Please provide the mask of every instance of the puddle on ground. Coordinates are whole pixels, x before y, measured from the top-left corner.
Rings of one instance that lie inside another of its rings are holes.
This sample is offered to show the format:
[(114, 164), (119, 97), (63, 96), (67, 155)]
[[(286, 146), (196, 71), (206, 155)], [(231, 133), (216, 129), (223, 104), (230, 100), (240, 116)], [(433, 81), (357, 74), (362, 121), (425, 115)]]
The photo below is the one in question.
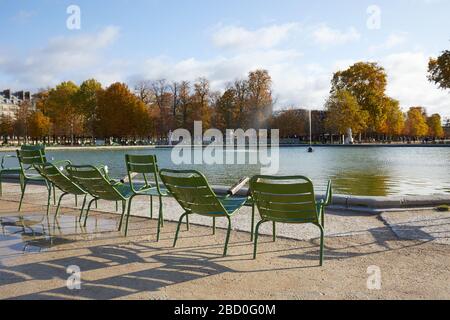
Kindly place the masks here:
[(39, 214), (26, 214), (16, 216), (0, 216), (0, 223), (1, 227), (0, 234), (0, 259), (26, 253), (33, 253), (46, 251), (59, 245), (69, 244), (82, 239), (86, 240), (93, 239), (106, 232), (116, 232), (118, 227), (117, 219), (110, 219), (98, 216), (89, 216), (86, 227), (83, 227), (83, 223), (78, 222), (78, 216), (68, 214), (62, 215), (55, 219), (53, 215)]

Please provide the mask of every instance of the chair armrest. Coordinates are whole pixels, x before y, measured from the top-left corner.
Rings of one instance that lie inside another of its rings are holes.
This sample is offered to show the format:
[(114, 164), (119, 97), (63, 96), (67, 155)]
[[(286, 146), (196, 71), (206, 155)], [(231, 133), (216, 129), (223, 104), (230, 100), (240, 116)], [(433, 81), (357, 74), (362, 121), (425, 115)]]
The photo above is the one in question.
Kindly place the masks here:
[(322, 206), (329, 206), (331, 204), (332, 200), (332, 183), (330, 179), (328, 182), (326, 194), (325, 199), (322, 200)]
[(60, 160), (58, 161), (54, 161), (54, 162), (52, 161), (51, 163), (56, 166), (58, 166), (60, 164), (70, 165), (73, 163), (69, 160)]
[(228, 196), (233, 196), (239, 192), (248, 182), (250, 180), (249, 177), (243, 177), (234, 185), (227, 191)]

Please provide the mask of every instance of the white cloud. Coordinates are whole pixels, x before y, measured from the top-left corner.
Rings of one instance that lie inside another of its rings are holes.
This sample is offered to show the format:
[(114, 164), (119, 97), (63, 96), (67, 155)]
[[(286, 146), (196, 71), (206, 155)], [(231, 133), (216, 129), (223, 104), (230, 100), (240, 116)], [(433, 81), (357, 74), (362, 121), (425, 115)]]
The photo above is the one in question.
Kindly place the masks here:
[(312, 31), (312, 36), (316, 44), (323, 46), (330, 46), (347, 44), (348, 43), (359, 40), (361, 38), (361, 34), (353, 27), (351, 27), (344, 31), (337, 29), (333, 29), (329, 27), (325, 24), (321, 24)]
[(286, 40), (293, 31), (299, 30), (299, 24), (295, 23), (285, 23), (287, 24), (273, 25), (255, 30), (249, 30), (245, 28), (236, 26), (224, 26), (220, 28), (213, 34), (212, 39), (213, 43), (217, 46), (223, 48), (239, 49), (272, 48), (278, 45), (282, 42)]
[(101, 30), (95, 34), (86, 34), (75, 36), (53, 38), (42, 48), (29, 53), (28, 55), (19, 57), (12, 55), (7, 58), (0, 59), (0, 70), (24, 88), (33, 88), (54, 85), (63, 80), (80, 80), (83, 75), (101, 71), (100, 69), (108, 64), (102, 61), (101, 51), (111, 45), (117, 38), (120, 30), (112, 25)]
[(426, 107), (429, 113), (439, 113), (446, 116), (450, 116), (450, 94), (446, 91), (440, 90), (434, 85), (427, 80), (427, 70), (428, 60), (431, 55), (420, 52), (403, 52), (389, 55), (381, 60), (381, 63), (385, 68), (388, 74), (388, 86), (387, 90), (389, 95), (399, 100), (404, 110), (412, 106), (421, 106)]
[[(167, 56), (158, 56), (136, 61), (128, 59), (111, 61), (105, 58), (104, 52), (118, 39), (119, 29), (115, 27), (107, 27), (96, 33), (77, 36), (53, 38), (43, 48), (33, 51), (23, 58), (4, 50), (0, 54), (0, 71), (6, 77), (7, 86), (19, 89), (34, 89), (48, 85), (52, 86), (63, 80), (79, 81), (92, 77), (97, 79), (105, 85), (117, 81), (129, 82), (132, 87), (134, 81), (143, 79), (194, 80), (199, 77), (208, 77), (214, 90), (222, 90), (228, 82), (246, 76), (249, 71), (259, 68), (268, 69), (273, 80), (273, 91), (277, 101), (277, 107), (298, 106), (321, 109), (329, 94), (330, 82), (333, 72), (344, 69), (361, 59), (332, 60), (325, 64), (312, 63), (315, 57), (309, 57), (309, 61), (305, 60), (302, 52), (292, 49), (277, 49), (273, 47), (282, 43), (283, 36), (273, 37), (271, 41), (267, 40), (262, 41), (255, 47), (240, 51), (233, 51), (201, 60), (193, 57), (179, 60), (175, 60)], [(422, 105), (432, 113), (438, 112), (446, 116), (450, 115), (450, 97), (448, 93), (440, 90), (426, 80), (429, 53), (418, 51), (392, 54), (376, 59), (388, 72), (388, 94), (401, 101), (401, 106), (406, 109), (414, 105)], [(230, 40), (227, 45), (235, 44), (234, 48), (242, 48), (239, 41), (234, 42)], [(385, 43), (394, 45), (400, 41), (393, 37)], [(338, 43), (334, 40), (326, 43)]]
[(407, 33), (401, 32), (402, 33), (396, 32), (398, 33), (391, 33), (383, 43), (378, 45), (374, 45), (369, 47), (369, 51), (373, 52), (374, 51), (383, 50), (387, 50), (392, 49), (403, 44), (407, 42)]

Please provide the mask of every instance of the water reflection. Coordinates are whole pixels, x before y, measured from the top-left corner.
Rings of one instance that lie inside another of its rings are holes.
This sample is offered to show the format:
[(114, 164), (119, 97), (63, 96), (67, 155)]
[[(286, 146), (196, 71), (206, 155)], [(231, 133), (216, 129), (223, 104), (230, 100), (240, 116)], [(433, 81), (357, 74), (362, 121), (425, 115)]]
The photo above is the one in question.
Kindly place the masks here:
[(38, 252), (45, 251), (55, 246), (74, 242), (81, 238), (92, 237), (93, 234), (104, 232), (117, 230), (117, 223), (115, 219), (102, 218), (95, 216), (89, 217), (86, 228), (78, 222), (78, 217), (74, 215), (62, 215), (57, 218), (43, 214), (29, 214), (16, 216), (0, 217), (1, 232), (0, 237), (1, 242), (0, 249), (0, 259), (6, 257), (27, 252)]
[[(381, 175), (377, 173), (370, 173), (352, 172), (346, 173), (342, 172), (338, 172), (337, 174), (330, 176), (333, 183), (334, 192), (338, 194), (367, 195), (365, 196), (387, 196), (389, 193), (389, 176), (385, 175)], [(360, 181), (364, 181), (364, 184), (357, 183)]]

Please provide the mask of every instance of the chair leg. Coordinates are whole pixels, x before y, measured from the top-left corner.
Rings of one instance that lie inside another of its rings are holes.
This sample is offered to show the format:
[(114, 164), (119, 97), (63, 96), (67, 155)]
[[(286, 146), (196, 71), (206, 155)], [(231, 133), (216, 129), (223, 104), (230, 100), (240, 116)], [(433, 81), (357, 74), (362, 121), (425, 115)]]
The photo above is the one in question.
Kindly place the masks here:
[(118, 210), (118, 201), (115, 201), (115, 209), (117, 213)]
[(276, 223), (277, 222), (273, 221), (273, 242), (276, 242)]
[(216, 217), (213, 217), (213, 235), (217, 234), (216, 233)]
[(129, 200), (128, 208), (126, 217), (125, 230), (125, 237), (127, 237), (128, 232), (128, 228), (129, 220), (131, 209), (132, 200), (134, 197), (135, 196), (131, 196)]
[(253, 202), (252, 206), (252, 210), (251, 223), (251, 242), (253, 242), (254, 238), (254, 231), (255, 215), (255, 205)]
[(321, 224), (324, 229), (325, 227), (325, 208), (322, 207), (321, 210)]
[(20, 212), (21, 210), (23, 200), (27, 184), (26, 179), (23, 183), (21, 198), (20, 199), (18, 211)]
[(67, 193), (62, 193), (60, 197), (59, 198), (55, 214), (55, 218), (57, 217), (59, 212), (60, 206), (62, 199), (66, 194), (67, 196)]
[(232, 225), (230, 216), (226, 216), (228, 220), (228, 227), (226, 239), (225, 244), (223, 255), (225, 257), (227, 254), (228, 245), (230, 236), (231, 230)]
[(47, 216), (48, 216), (50, 212), (51, 196), (51, 189), (52, 188), (48, 187), (48, 192), (47, 207), (47, 214), (46, 212)]
[(163, 218), (163, 206), (162, 197), (159, 197), (159, 212), (158, 219), (157, 236), (157, 242), (159, 242), (160, 238), (160, 232), (162, 224)]
[(323, 262), (324, 248), (324, 228), (322, 226), (318, 225), (320, 229), (321, 234), (320, 241), (320, 266), (323, 266)]
[(79, 196), (75, 195), (75, 206), (78, 207), (78, 197)]
[(51, 184), (51, 186), (53, 189), (53, 202), (55, 206), (56, 204), (56, 188), (54, 184)]
[(174, 240), (173, 247), (175, 247), (177, 242), (178, 237), (181, 223), (182, 223), (183, 219), (185, 216), (188, 217), (188, 212), (184, 212), (186, 213), (182, 214), (180, 218), (178, 223), (176, 232)]
[(0, 198), (2, 195), (2, 172), (0, 169)]
[[(126, 201), (122, 201), (122, 209), (120, 222), (118, 231), (120, 231), (122, 227), (122, 223), (124, 215), (125, 215), (127, 203)], [(131, 203), (128, 204), (131, 205)]]
[[(161, 210), (161, 228), (165, 227), (164, 226), (164, 214)], [(159, 198), (161, 202), (159, 203), (162, 203), (162, 197), (160, 195)]]
[(191, 230), (190, 229), (189, 216), (188, 214), (186, 218), (186, 223), (187, 231)]
[(254, 248), (253, 259), (256, 259), (257, 251), (257, 246), (259, 233), (259, 229), (261, 225), (268, 221), (262, 220), (257, 223), (255, 231)]
[[(125, 211), (123, 210), (122, 210), (121, 219), (120, 219), (118, 231), (121, 231), (123, 223), (124, 215), (125, 215)], [(128, 205), (131, 206), (132, 196), (129, 200), (129, 201)], [(122, 205), (122, 209), (123, 209), (123, 203)]]
[(86, 194), (84, 197), (84, 198), (81, 209), (79, 218), (79, 222), (81, 222), (81, 221), (83, 214), (84, 209), (86, 204), (87, 196)]
[(87, 221), (90, 209), (93, 202), (97, 200), (95, 198), (93, 199), (89, 202), (85, 216), (84, 225), (83, 223), (84, 227), (86, 227), (87, 223)]
[(153, 219), (153, 198), (154, 197), (150, 196), (150, 218)]

